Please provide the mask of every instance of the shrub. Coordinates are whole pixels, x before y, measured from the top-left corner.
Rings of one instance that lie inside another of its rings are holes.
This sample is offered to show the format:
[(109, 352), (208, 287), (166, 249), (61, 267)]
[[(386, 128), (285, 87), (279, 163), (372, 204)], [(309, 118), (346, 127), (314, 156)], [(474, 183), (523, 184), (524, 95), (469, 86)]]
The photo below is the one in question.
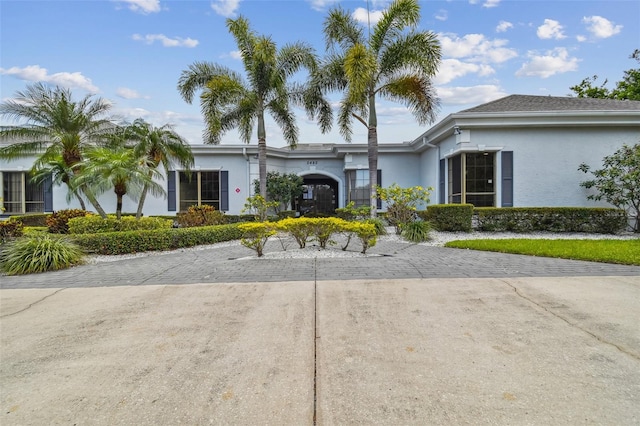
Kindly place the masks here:
[(21, 238), (9, 243), (5, 246), (0, 254), (0, 268), (9, 275), (17, 275), (42, 272), (63, 269), (81, 263), (83, 255), (83, 251), (67, 237), (44, 234)]
[(624, 230), (628, 224), (625, 210), (610, 208), (555, 207), (553, 208), (480, 208), (474, 209), (478, 216), (478, 228), (483, 231), (533, 232), (537, 231), (558, 232), (616, 233)]
[(311, 218), (301, 217), (303, 218), (289, 218), (278, 221), (276, 225), (278, 229), (291, 234), (298, 244), (300, 248), (305, 248), (308, 241), (314, 232), (313, 219)]
[(98, 254), (109, 255), (125, 254), (146, 251), (168, 250), (206, 244), (212, 244), (220, 242), (240, 239), (243, 235), (236, 224), (209, 226), (190, 228), (178, 228), (144, 231), (111, 232), (94, 234), (81, 234), (73, 236), (74, 240), (87, 251)]
[(277, 212), (277, 217), (279, 220), (287, 218), (295, 218), (297, 212), (294, 210), (287, 210), (283, 211)]
[(177, 214), (176, 219), (180, 227), (187, 227), (208, 226), (224, 224), (225, 220), (224, 213), (218, 211), (213, 207), (209, 205), (202, 205), (200, 206), (190, 206), (186, 212), (181, 212)]
[(48, 213), (34, 213), (32, 214), (26, 214), (18, 216), (10, 216), (8, 221), (19, 221), (24, 226), (47, 226), (46, 219), (51, 215)]
[(69, 219), (79, 217), (84, 217), (91, 213), (81, 209), (67, 209), (55, 212), (46, 218), (46, 225), (49, 229), (49, 233), (60, 234), (68, 234), (69, 231), (68, 224)]
[[(343, 227), (342, 231), (348, 234), (348, 240), (350, 241), (352, 234), (355, 234), (359, 239), (362, 245), (362, 249), (361, 253), (365, 255), (368, 248), (376, 245), (376, 235), (375, 225), (371, 223), (361, 222), (351, 221), (353, 222), (346, 222)], [(343, 248), (343, 250), (346, 250), (346, 244)]]
[(110, 232), (125, 231), (142, 230), (167, 229), (172, 227), (174, 221), (155, 217), (143, 217), (139, 219), (130, 216), (122, 217), (119, 221), (115, 216), (109, 215), (105, 220), (99, 216), (89, 216), (70, 219), (68, 222), (69, 234), (76, 234), (97, 233)]
[(225, 214), (225, 223), (230, 224), (234, 223), (251, 222), (256, 220), (254, 215), (252, 214), (234, 215)]
[(8, 220), (6, 221), (0, 221), (0, 243), (1, 243), (23, 236), (23, 224), (19, 221)]
[(430, 239), (431, 224), (429, 222), (421, 220), (411, 222), (403, 226), (402, 235), (406, 240), (417, 243), (427, 241)]
[(472, 228), (472, 220), (474, 209), (472, 204), (441, 204), (437, 205), (431, 205), (425, 210), (417, 213), (424, 221), (428, 221), (437, 231), (452, 232), (471, 232)]
[(266, 201), (265, 198), (260, 195), (255, 195), (247, 198), (242, 212), (248, 212), (253, 214), (256, 221), (266, 221), (268, 217), (268, 212), (270, 209), (274, 209), (280, 204), (276, 201)]
[(342, 230), (348, 222), (339, 218), (330, 217), (332, 218), (323, 218), (307, 219), (311, 222), (312, 232), (316, 241), (319, 243), (320, 247), (324, 249), (333, 234)]
[(345, 207), (336, 209), (335, 212), (337, 217), (349, 221), (359, 220), (363, 220), (369, 217), (371, 211), (369, 206), (365, 206), (355, 207), (355, 203), (351, 200)]
[(362, 220), (364, 223), (368, 223), (373, 224), (376, 232), (376, 235), (380, 236), (381, 235), (386, 235), (387, 233), (384, 221), (380, 218), (370, 218)]
[(394, 226), (397, 234), (401, 234), (403, 226), (415, 220), (417, 207), (420, 203), (428, 203), (430, 192), (433, 188), (424, 188), (418, 186), (407, 188), (401, 188), (396, 183), (387, 188), (378, 188), (378, 194), (383, 201), (387, 202), (387, 207), (386, 218), (390, 225)]
[(241, 239), (241, 244), (256, 251), (258, 257), (262, 257), (264, 247), (269, 237), (276, 234), (275, 225), (270, 222), (249, 222), (238, 225), (238, 228), (243, 232), (243, 236)]

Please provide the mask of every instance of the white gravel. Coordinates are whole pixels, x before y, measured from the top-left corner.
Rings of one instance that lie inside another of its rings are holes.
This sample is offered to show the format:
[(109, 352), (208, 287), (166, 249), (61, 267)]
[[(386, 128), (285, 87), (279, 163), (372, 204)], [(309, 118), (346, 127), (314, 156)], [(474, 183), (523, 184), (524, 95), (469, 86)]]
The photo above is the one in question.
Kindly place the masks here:
[[(606, 234), (562, 233), (537, 232), (533, 233), (487, 232), (445, 232), (431, 231), (431, 241), (420, 243), (418, 245), (431, 246), (444, 246), (447, 242), (455, 240), (488, 239), (509, 239), (516, 238), (539, 239), (639, 239), (638, 234), (628, 233), (616, 235)], [(277, 250), (264, 252), (262, 259), (304, 258), (312, 258), (371, 257), (380, 255), (373, 253), (362, 254), (358, 251), (361, 247), (359, 241), (353, 238), (346, 252), (341, 250), (340, 244), (332, 245), (323, 250), (315, 243), (308, 243), (305, 249), (298, 248), (297, 243), (291, 239), (283, 238), (284, 251), (279, 243)], [(172, 251), (158, 251), (119, 255), (91, 255), (87, 257), (86, 262), (91, 264), (116, 261), (141, 257), (157, 256), (180, 252), (201, 251), (215, 248), (234, 247), (240, 247), (240, 241), (225, 242), (180, 249)], [(388, 235), (378, 237), (378, 243), (393, 242), (411, 244), (395, 234), (393, 228), (387, 228)], [(248, 248), (243, 248), (248, 255), (240, 259), (256, 259), (255, 252)], [(271, 240), (278, 242), (277, 237)]]

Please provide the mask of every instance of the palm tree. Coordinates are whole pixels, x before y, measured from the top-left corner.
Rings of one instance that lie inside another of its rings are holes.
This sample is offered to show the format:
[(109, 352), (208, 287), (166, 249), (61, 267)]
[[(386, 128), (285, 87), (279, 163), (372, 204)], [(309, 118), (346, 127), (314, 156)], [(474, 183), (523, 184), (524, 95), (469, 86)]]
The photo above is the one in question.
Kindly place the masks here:
[(239, 129), (241, 139), (246, 143), (250, 142), (253, 127), (257, 124), (260, 194), (266, 198), (266, 143), (265, 114), (269, 113), (283, 132), (284, 139), (291, 148), (295, 148), (298, 140), (298, 129), (290, 102), (299, 102), (308, 108), (308, 113), (312, 118), (317, 114), (326, 114), (321, 117), (321, 126), (324, 132), (330, 125), (330, 118), (326, 113), (331, 111), (328, 105), (322, 98), (320, 91), (306, 90), (300, 85), (288, 85), (287, 80), (297, 72), (304, 68), (313, 71), (316, 66), (316, 59), (311, 47), (302, 43), (289, 44), (278, 50), (276, 45), (271, 38), (258, 35), (250, 29), (248, 21), (242, 17), (227, 20), (227, 28), (233, 36), (242, 55), (242, 59), (248, 82), (244, 80), (239, 74), (226, 67), (207, 62), (197, 62), (190, 65), (188, 70), (183, 71), (179, 80), (178, 89), (184, 100), (191, 104), (196, 90), (203, 90), (200, 98), (202, 112), (206, 121), (205, 142), (217, 144), (224, 133), (234, 128)]
[[(53, 89), (40, 82), (27, 87), (26, 91), (18, 91), (14, 99), (0, 104), (0, 115), (22, 123), (18, 125), (0, 127), (0, 140), (14, 142), (0, 150), (0, 158), (12, 159), (37, 155), (38, 158), (34, 164), (35, 172), (49, 164), (61, 160), (63, 168), (79, 173), (77, 166), (82, 160), (86, 149), (102, 142), (105, 135), (113, 129), (113, 125), (108, 119), (102, 118), (112, 106), (109, 102), (100, 98), (94, 99), (89, 94), (79, 101), (73, 101), (71, 91), (57, 86)], [(88, 188), (79, 187), (101, 216), (107, 216), (95, 197)], [(62, 174), (60, 180), (70, 186), (70, 178)]]
[[(177, 134), (169, 124), (159, 127), (155, 127), (141, 119), (136, 119), (131, 126), (127, 126), (127, 135), (128, 139), (134, 142), (133, 149), (135, 156), (141, 158), (146, 157), (149, 177), (153, 176), (155, 171), (162, 165), (166, 174), (169, 170), (172, 162), (176, 162), (188, 172), (193, 165), (194, 160), (191, 148), (187, 141)], [(149, 187), (146, 183), (142, 189), (138, 205), (136, 216), (137, 220), (141, 217), (144, 204)]]
[(124, 194), (134, 198), (141, 194), (145, 187), (155, 195), (165, 195), (165, 190), (153, 179), (160, 176), (159, 172), (151, 167), (146, 156), (139, 157), (132, 148), (123, 145), (119, 146), (101, 147), (90, 150), (86, 152), (81, 171), (73, 180), (72, 187), (88, 187), (96, 194), (101, 194), (112, 188), (116, 196), (116, 216), (119, 221), (121, 217)]
[(323, 64), (321, 71), (314, 76), (315, 83), (325, 91), (345, 91), (338, 113), (338, 122), (341, 134), (347, 141), (351, 140), (352, 133), (351, 122), (353, 117), (368, 129), (368, 153), (371, 205), (371, 217), (376, 215), (378, 145), (376, 105), (375, 101), (378, 96), (385, 99), (400, 102), (406, 105), (420, 124), (434, 122), (438, 101), (431, 79), (435, 76), (441, 59), (440, 45), (434, 32), (416, 30), (420, 17), (420, 8), (417, 0), (395, 0), (384, 13), (380, 21), (375, 24), (366, 38), (362, 26), (347, 12), (339, 7), (332, 9), (324, 23), (325, 39), (329, 53)]
[(68, 192), (67, 201), (70, 201), (74, 196), (79, 202), (82, 210), (86, 210), (86, 206), (84, 200), (78, 190), (72, 188), (69, 184), (75, 175), (74, 168), (77, 169), (80, 164), (80, 162), (69, 168), (63, 161), (62, 156), (59, 156), (51, 159), (43, 164), (41, 163), (38, 168), (32, 168), (31, 175), (31, 181), (35, 183), (40, 184), (46, 181), (50, 176), (52, 179), (52, 183), (58, 185), (65, 184), (68, 188)]

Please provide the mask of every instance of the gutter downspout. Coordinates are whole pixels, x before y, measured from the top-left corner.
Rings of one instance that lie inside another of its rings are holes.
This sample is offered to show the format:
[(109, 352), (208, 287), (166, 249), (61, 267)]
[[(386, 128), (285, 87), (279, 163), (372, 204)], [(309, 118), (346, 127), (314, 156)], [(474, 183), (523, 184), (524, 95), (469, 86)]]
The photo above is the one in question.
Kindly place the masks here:
[(426, 136), (423, 136), (422, 141), (422, 145), (431, 148), (436, 148), (437, 150), (437, 160), (436, 167), (434, 168), (436, 171), (436, 177), (435, 182), (437, 182), (435, 194), (436, 198), (436, 201), (440, 199), (438, 191), (440, 190), (439, 180), (440, 178), (438, 171), (441, 152), (440, 151), (440, 145), (435, 145), (429, 142), (428, 141)]
[(242, 149), (242, 153), (246, 161), (246, 187), (248, 192), (247, 194), (247, 198), (249, 197), (251, 192), (250, 179), (250, 159), (247, 153), (247, 149), (248, 148), (244, 147)]

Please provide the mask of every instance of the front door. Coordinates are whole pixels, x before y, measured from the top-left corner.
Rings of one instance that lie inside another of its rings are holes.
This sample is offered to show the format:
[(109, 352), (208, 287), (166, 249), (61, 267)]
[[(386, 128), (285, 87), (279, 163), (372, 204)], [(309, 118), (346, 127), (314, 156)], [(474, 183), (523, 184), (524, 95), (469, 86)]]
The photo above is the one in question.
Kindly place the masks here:
[(324, 177), (304, 177), (303, 192), (297, 201), (297, 211), (302, 215), (323, 215), (333, 215), (338, 205), (338, 185), (336, 181), (332, 179)]

